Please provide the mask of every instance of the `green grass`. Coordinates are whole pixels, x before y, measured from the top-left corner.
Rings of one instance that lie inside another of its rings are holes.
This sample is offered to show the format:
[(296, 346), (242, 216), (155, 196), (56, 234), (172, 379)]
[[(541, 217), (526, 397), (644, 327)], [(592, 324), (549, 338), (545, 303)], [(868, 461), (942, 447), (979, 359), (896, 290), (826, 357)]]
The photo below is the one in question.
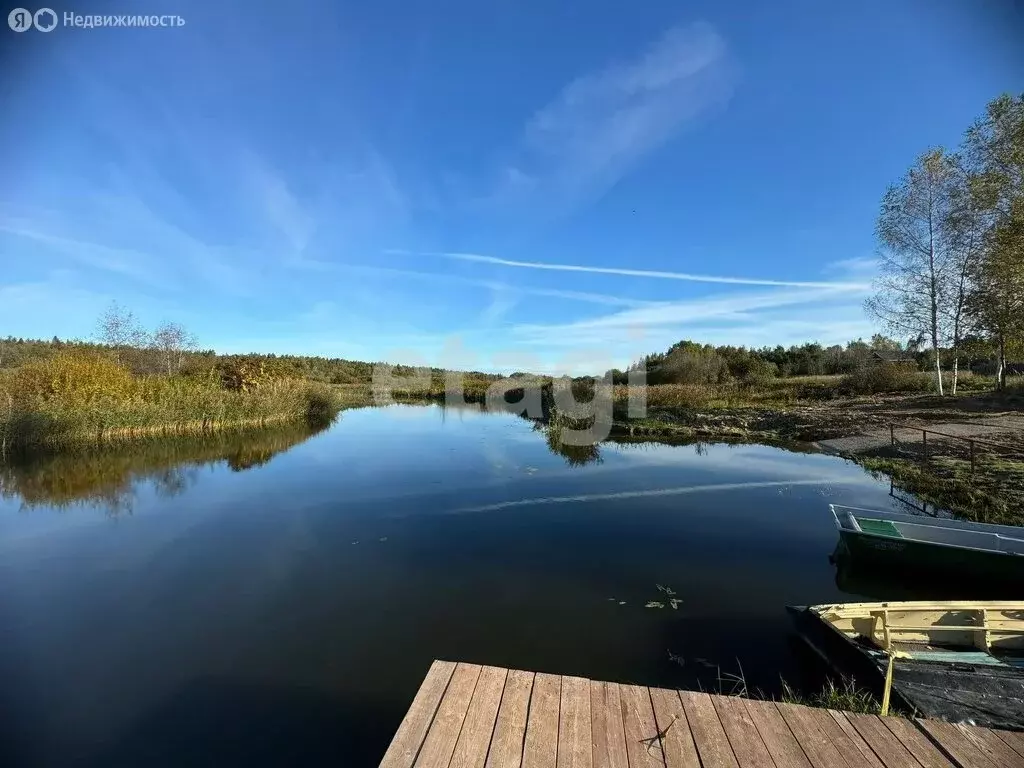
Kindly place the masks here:
[(924, 501), (949, 511), (965, 519), (983, 522), (1019, 525), (1024, 521), (1024, 462), (1012, 461), (992, 456), (979, 457), (973, 475), (968, 460), (946, 456), (935, 456), (925, 464), (916, 459), (881, 457), (862, 457), (855, 459), (876, 476), (891, 478), (896, 485)]
[(786, 681), (782, 682), (782, 702), (855, 713), (872, 714), (881, 714), (881, 704), (870, 691), (858, 686), (853, 678), (844, 677), (838, 685), (831, 679), (826, 680), (824, 687), (819, 691), (809, 695), (800, 693), (793, 689)]
[[(826, 679), (823, 686), (820, 690), (808, 693), (797, 690), (784, 679), (781, 680), (781, 699), (783, 703), (857, 713), (881, 714), (881, 703), (871, 691), (858, 685), (854, 678), (843, 676), (838, 684), (830, 677)], [(775, 700), (759, 690), (753, 692), (749, 690), (743, 669), (737, 659), (738, 673), (723, 672), (719, 667), (717, 674), (716, 694), (720, 695), (746, 698)], [(685, 667), (685, 658), (669, 652), (670, 661)]]

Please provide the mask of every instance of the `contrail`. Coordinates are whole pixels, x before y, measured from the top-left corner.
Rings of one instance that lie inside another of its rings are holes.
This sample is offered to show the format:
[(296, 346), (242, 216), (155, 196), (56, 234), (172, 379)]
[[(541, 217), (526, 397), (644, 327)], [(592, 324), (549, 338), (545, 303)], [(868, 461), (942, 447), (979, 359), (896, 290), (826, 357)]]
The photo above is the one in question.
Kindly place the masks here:
[(790, 281), (722, 276), (702, 275), (689, 273), (610, 267), (587, 266), (510, 260), (492, 256), (468, 253), (446, 252), (412, 252), (400, 250), (389, 250), (385, 253), (400, 255), (431, 256), (519, 268), (604, 274), (711, 283), (789, 287), (829, 288), (840, 289), (862, 290), (870, 287), (864, 283), (838, 282)]
[(451, 510), (451, 514), (462, 513), (495, 511), (515, 507), (539, 505), (614, 500), (681, 495), (693, 493), (773, 487), (854, 484), (864, 483), (863, 478), (848, 478), (848, 479), (772, 481), (758, 481), (690, 486), (634, 491), (627, 491), (604, 494), (589, 494), (573, 496), (549, 497), (542, 497), (502, 502), (488, 505)]

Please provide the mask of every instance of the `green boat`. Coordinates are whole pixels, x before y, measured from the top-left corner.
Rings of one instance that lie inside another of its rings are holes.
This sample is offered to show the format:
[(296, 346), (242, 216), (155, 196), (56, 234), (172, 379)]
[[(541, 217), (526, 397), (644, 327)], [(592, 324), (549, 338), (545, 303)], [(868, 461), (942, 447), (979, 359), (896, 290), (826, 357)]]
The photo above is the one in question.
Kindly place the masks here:
[(971, 522), (834, 505), (830, 505), (840, 536), (837, 559), (847, 558), (861, 567), (871, 567), (903, 569), (917, 573), (927, 571), (973, 581), (997, 579), (1003, 586), (1011, 582), (1024, 584), (1024, 528)]

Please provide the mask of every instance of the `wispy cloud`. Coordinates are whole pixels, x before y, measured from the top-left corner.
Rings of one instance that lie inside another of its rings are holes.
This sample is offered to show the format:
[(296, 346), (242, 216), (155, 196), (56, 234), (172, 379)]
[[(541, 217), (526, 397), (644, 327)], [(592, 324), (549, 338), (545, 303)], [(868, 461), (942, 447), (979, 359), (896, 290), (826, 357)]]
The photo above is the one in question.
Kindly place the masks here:
[[(739, 321), (743, 327), (754, 326), (765, 319), (758, 312), (785, 307), (836, 305), (850, 302), (863, 294), (861, 287), (843, 287), (812, 290), (794, 290), (731, 294), (664, 303), (649, 307), (627, 310), (593, 318), (555, 325), (522, 324), (512, 328), (520, 337), (548, 344), (573, 345), (599, 343), (613, 333), (619, 333), (622, 338), (632, 335), (641, 337), (652, 329), (666, 327), (676, 329), (684, 325), (699, 326), (726, 321)], [(704, 340), (703, 331), (692, 329), (695, 340)]]
[(243, 162), (243, 186), (252, 190), (260, 207), (270, 223), (280, 231), (293, 253), (301, 253), (306, 247), (313, 232), (314, 220), (304, 209), (283, 178), (271, 169), (263, 159), (254, 153), (247, 153)]
[(480, 315), (478, 321), (484, 327), (491, 326), (498, 322), (519, 303), (520, 295), (511, 287), (499, 284), (491, 289), (492, 297), (488, 305)]
[(869, 281), (877, 275), (879, 266), (878, 259), (873, 257), (856, 257), (827, 263), (823, 271), (827, 274), (840, 275), (847, 278)]
[(553, 101), (537, 111), (526, 124), (522, 144), (513, 161), (503, 169), (495, 197), (504, 200), (520, 197), (545, 206), (565, 207), (596, 199), (630, 171), (638, 162), (670, 140), (686, 123), (730, 96), (734, 77), (725, 41), (705, 22), (671, 28), (634, 59), (613, 64), (602, 70), (586, 74), (567, 84)]
[(600, 501), (618, 501), (642, 498), (662, 497), (778, 487), (785, 488), (796, 486), (815, 486), (845, 484), (856, 485), (871, 482), (861, 475), (837, 474), (826, 478), (753, 481), (694, 485), (676, 487), (613, 492), (609, 493), (550, 497), (534, 497), (450, 510), (448, 514), (458, 514), (500, 511), (507, 509), (530, 506), (581, 503)]
[(14, 283), (0, 284), (0, 326), (5, 334), (26, 337), (40, 337), (39, 328), (45, 328), (45, 336), (55, 335), (66, 339), (87, 337), (93, 329), (91, 325), (110, 301), (111, 293), (102, 291), (93, 291), (83, 287), (80, 273), (53, 270), (36, 280)]
[(0, 232), (42, 244), (85, 266), (131, 279), (152, 286), (166, 285), (166, 276), (161, 274), (162, 270), (159, 263), (149, 255), (136, 250), (116, 248), (80, 239), (60, 236), (32, 228), (32, 225), (0, 219)]
[(498, 281), (470, 278), (464, 276), (387, 267), (371, 266), (303, 258), (290, 260), (289, 267), (320, 272), (352, 272), (410, 278), (447, 285), (471, 285), (495, 291), (513, 292), (517, 294), (539, 296), (613, 306), (634, 307), (654, 306), (662, 302), (649, 301), (607, 294), (550, 288), (514, 285)]
[(508, 267), (541, 270), (590, 273), (709, 283), (787, 287), (858, 289), (867, 287), (867, 283), (804, 281), (789, 281), (769, 279), (707, 275), (670, 271), (645, 270), (629, 268), (558, 264), (510, 260), (492, 256), (468, 253), (446, 252), (428, 252), (414, 253), (398, 250), (390, 250), (386, 253), (401, 255), (434, 256), (463, 261), (476, 262)]

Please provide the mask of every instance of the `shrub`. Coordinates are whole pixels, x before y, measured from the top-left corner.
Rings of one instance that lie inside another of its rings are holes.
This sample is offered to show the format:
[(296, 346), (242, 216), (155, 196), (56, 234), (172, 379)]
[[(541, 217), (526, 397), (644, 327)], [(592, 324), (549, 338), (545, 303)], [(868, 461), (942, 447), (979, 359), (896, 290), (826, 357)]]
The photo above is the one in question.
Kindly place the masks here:
[(712, 349), (706, 349), (695, 346), (676, 349), (670, 352), (658, 368), (648, 373), (648, 383), (655, 384), (713, 385), (727, 383), (731, 378), (727, 362)]
[(843, 394), (874, 394), (896, 392), (914, 392), (927, 390), (930, 386), (928, 375), (897, 365), (881, 363), (874, 365), (865, 365), (844, 376), (840, 382), (839, 391)]
[(750, 358), (742, 374), (741, 381), (743, 386), (747, 388), (763, 387), (775, 379), (778, 375), (778, 368), (776, 364), (763, 360), (755, 358)]
[(0, 389), (9, 395), (12, 406), (24, 407), (47, 402), (53, 402), (72, 407), (88, 406), (116, 399), (130, 398), (136, 394), (138, 383), (127, 368), (102, 355), (77, 352), (64, 352), (47, 359), (36, 360), (6, 372), (0, 383)]
[(312, 427), (321, 427), (330, 424), (334, 419), (339, 410), (339, 400), (335, 393), (327, 386), (312, 384), (305, 389), (304, 397), (306, 402), (305, 415), (308, 424)]

